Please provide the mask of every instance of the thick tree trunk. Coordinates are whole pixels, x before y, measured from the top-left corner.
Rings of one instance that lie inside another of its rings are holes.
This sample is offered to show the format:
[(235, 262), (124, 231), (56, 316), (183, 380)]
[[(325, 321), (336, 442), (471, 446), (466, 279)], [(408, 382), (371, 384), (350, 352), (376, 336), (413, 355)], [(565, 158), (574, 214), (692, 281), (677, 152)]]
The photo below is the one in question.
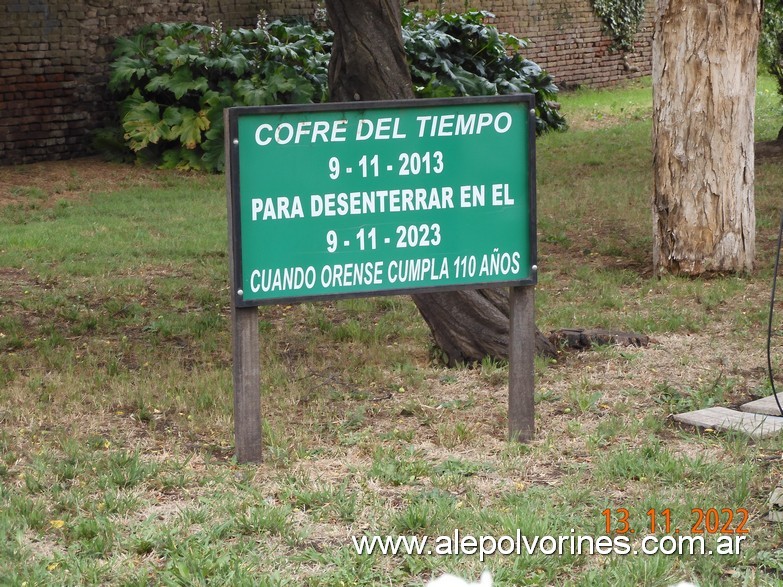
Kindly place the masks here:
[(655, 185), (653, 206), (654, 240), (653, 262), (656, 273), (696, 275), (706, 272), (746, 272), (752, 270), (755, 251), (754, 166), (754, 112), (757, 48), (762, 0), (658, 0), (658, 12), (653, 43), (653, 73), (654, 115), (653, 120)]
[[(509, 340), (509, 308), (508, 289), (494, 289), (466, 290), (449, 292), (415, 295), (413, 299), (432, 332), (436, 342), (444, 354), (443, 359), (450, 367), (461, 363), (470, 364), (488, 357), (507, 359)], [(553, 357), (557, 354), (555, 347), (540, 331), (536, 330), (536, 353), (542, 356)]]
[(335, 34), (329, 69), (330, 101), (386, 100), (414, 98), (409, 69), (406, 61), (401, 33), (400, 4), (398, 0), (326, 0), (326, 6), (331, 26)]
[[(377, 100), (413, 98), (412, 85), (402, 43), (400, 21), (400, 5), (398, 0), (326, 0), (326, 6), (335, 36), (329, 70), (330, 97), (332, 101)], [(508, 294), (506, 290), (464, 290), (462, 291), (414, 295), (413, 299), (432, 332), (436, 342), (442, 350), (449, 365), (479, 361), (485, 357), (508, 358), (509, 314)], [(538, 353), (553, 356), (555, 352), (554, 346), (537, 331), (536, 344)]]

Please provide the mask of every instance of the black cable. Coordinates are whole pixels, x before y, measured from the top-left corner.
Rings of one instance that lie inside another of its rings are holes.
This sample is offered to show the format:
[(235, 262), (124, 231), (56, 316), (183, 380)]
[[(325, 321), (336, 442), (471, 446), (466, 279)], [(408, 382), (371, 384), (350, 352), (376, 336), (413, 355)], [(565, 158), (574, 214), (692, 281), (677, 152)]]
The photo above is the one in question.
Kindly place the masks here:
[(772, 327), (777, 278), (780, 261), (781, 246), (783, 243), (783, 214), (782, 212), (778, 239), (772, 285), (770, 304), (767, 339), (767, 355), (768, 373), (771, 386), (778, 408), (783, 417), (783, 408), (779, 399), (775, 388), (771, 357), (771, 347)]

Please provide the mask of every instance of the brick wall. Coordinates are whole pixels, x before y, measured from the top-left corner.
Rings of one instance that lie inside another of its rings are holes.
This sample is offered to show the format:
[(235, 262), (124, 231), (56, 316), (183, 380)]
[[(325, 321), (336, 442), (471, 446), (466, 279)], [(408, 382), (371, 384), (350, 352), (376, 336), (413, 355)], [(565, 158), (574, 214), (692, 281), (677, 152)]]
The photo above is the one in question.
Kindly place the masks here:
[(205, 22), (220, 20), (231, 26), (247, 26), (255, 23), (258, 5), (254, 0), (198, 0), (171, 2), (150, 0), (4, 0), (0, 8), (0, 163), (6, 164), (68, 158), (88, 153), (90, 131), (106, 124), (114, 114), (115, 108), (106, 91), (109, 57), (113, 49), (115, 37), (125, 35), (145, 23), (160, 21), (182, 21)]
[(595, 87), (607, 86), (623, 80), (651, 74), (651, 46), (655, 3), (648, 0), (645, 19), (636, 37), (634, 53), (624, 54), (609, 50), (613, 40), (602, 30), (602, 22), (595, 14), (589, 0), (507, 0), (503, 2), (488, 2), (495, 5), (490, 10), (497, 15), (496, 26), (531, 41), (525, 55), (535, 61), (555, 77), (560, 86), (588, 85)]
[[(114, 104), (107, 94), (108, 64), (115, 37), (125, 35), (145, 23), (167, 21), (211, 22), (221, 20), (230, 27), (254, 25), (259, 8), (263, 8), (273, 17), (299, 15), (311, 18), (318, 2), (310, 0), (181, 0), (173, 3), (151, 0), (3, 0), (0, 11), (0, 165), (73, 157), (89, 153), (91, 131), (105, 125), (115, 114)], [(620, 80), (650, 74), (653, 0), (649, 0), (647, 21), (637, 38), (637, 52), (626, 57), (609, 51), (610, 39), (601, 32), (601, 23), (595, 16), (588, 0), (477, 0), (469, 4), (494, 12), (499, 29), (531, 40), (527, 55), (554, 75), (558, 84), (605, 86)], [(445, 0), (445, 11), (465, 10), (465, 1)], [(420, 9), (435, 9), (437, 0), (408, 3)]]
[[(590, 0), (456, 0), (446, 0), (442, 3), (444, 12), (461, 12), (467, 7), (491, 11), (496, 17), (492, 22), (501, 30), (531, 41), (524, 54), (547, 70), (561, 87), (584, 85), (598, 87), (610, 85), (619, 81), (651, 74), (651, 45), (655, 0), (648, 0), (645, 19), (636, 38), (636, 52), (626, 55), (610, 51), (612, 40), (602, 30), (602, 23), (594, 13)], [(305, 0), (262, 0), (261, 5), (272, 17), (295, 16), (311, 17), (318, 2)], [(435, 9), (438, 5), (437, 0), (423, 0), (408, 3), (408, 8)]]

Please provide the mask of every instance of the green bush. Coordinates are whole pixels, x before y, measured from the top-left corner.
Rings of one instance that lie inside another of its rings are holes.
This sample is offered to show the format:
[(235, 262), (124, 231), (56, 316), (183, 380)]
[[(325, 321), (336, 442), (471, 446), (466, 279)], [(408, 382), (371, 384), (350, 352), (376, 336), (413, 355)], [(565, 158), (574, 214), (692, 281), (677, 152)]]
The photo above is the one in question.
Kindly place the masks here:
[[(223, 30), (219, 23), (214, 26), (191, 24), (155, 24), (142, 27), (134, 36), (118, 39), (108, 88), (117, 98), (124, 142), (140, 159), (154, 162), (162, 166), (220, 171), (224, 167), (223, 112), (225, 107), (320, 102), (328, 100), (328, 66), (333, 33), (302, 22), (287, 23), (276, 21), (250, 29)], [(518, 55), (525, 43), (482, 22), (489, 13), (479, 12), (443, 16), (429, 22), (406, 10), (403, 16), (403, 35), (417, 97), (509, 94), (527, 91), (536, 95), (538, 131), (565, 128), (565, 122), (550, 101), (558, 90), (551, 78), (534, 63)]]
[(494, 15), (483, 11), (444, 15), (428, 22), (418, 13), (403, 10), (403, 39), (416, 95), (420, 97), (471, 96), (525, 93), (532, 93), (536, 98), (537, 128), (539, 133), (548, 130), (564, 130), (567, 124), (552, 100), (558, 91), (553, 79), (534, 62), (522, 57), (520, 51), (526, 47), (526, 42), (509, 34), (502, 34), (493, 26), (485, 24), (483, 20)]
[(320, 102), (328, 98), (327, 73), (331, 33), (323, 33), (305, 24), (284, 24), (278, 21), (252, 30), (240, 29), (225, 31), (221, 27), (192, 24), (154, 24), (143, 27), (133, 37), (118, 39), (108, 88), (119, 98), (119, 113), (126, 143), (139, 157), (161, 163), (165, 167), (181, 167), (219, 171), (224, 167), (223, 108), (232, 106)]

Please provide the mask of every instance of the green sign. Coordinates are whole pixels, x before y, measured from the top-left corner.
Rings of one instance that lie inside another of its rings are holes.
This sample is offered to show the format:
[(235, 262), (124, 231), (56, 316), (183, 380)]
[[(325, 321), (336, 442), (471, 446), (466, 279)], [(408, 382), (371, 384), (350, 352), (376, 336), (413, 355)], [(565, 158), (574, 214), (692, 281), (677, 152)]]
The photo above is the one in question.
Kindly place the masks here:
[(536, 263), (533, 101), (530, 95), (498, 97), (228, 109), (231, 233), (234, 243), (234, 288), (237, 306), (254, 306), (262, 303), (496, 285), (534, 284)]

